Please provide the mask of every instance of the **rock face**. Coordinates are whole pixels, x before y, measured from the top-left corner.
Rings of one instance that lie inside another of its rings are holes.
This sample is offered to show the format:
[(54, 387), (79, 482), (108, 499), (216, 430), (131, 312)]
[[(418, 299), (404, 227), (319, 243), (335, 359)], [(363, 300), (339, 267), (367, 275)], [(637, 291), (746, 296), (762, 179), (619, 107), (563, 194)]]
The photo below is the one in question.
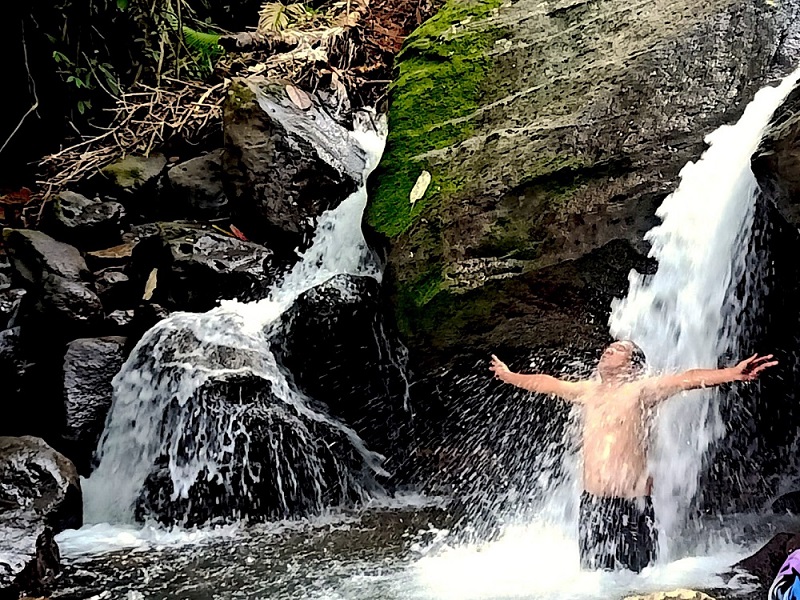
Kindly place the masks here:
[(62, 193), (53, 201), (50, 218), (52, 222), (50, 226), (60, 238), (79, 247), (86, 249), (93, 249), (107, 247), (119, 242), (120, 237), (121, 223), (125, 215), (124, 208), (118, 202), (95, 199), (91, 200), (77, 193), (67, 191)]
[(106, 416), (112, 401), (112, 380), (119, 371), (125, 359), (125, 338), (110, 336), (99, 338), (86, 338), (74, 340), (68, 344), (64, 360), (64, 389), (65, 427), (62, 438), (69, 446), (69, 454), (79, 471), (84, 475), (88, 475), (90, 470), (90, 461), (104, 427)]
[[(586, 289), (567, 261), (582, 258), (614, 241), (644, 252), (642, 234), (654, 224), (654, 208), (673, 187), (681, 166), (702, 154), (704, 135), (724, 123), (733, 122), (761, 86), (787, 73), (798, 57), (797, 1), (775, 4), (715, 0), (700, 7), (689, 1), (647, 3), (521, 0), (513, 3), (473, 0), (449, 3), (408, 38), (399, 59), (399, 75), (391, 90), (389, 134), (386, 153), (373, 181), (367, 221), (390, 245), (388, 270), (399, 317), (416, 354), (480, 346), (494, 336), (519, 349), (541, 346), (541, 328), (530, 326), (530, 315), (550, 306), (577, 308), (566, 301), (548, 298), (549, 284), (531, 286), (544, 269), (561, 271), (559, 278)], [(563, 336), (580, 338), (565, 321), (558, 324)], [(410, 194), (418, 179), (421, 196), (412, 203)], [(509, 302), (520, 309), (509, 316), (501, 309)], [(511, 317), (521, 324), (508, 336)], [(607, 303), (609, 295), (596, 294), (593, 301)], [(424, 188), (423, 170), (431, 174), (431, 183)]]
[(59, 242), (39, 231), (7, 229), (3, 232), (5, 244), (17, 277), (24, 282), (35, 300), (37, 312), (45, 319), (39, 326), (59, 328), (62, 335), (76, 328), (91, 327), (103, 319), (103, 307), (91, 284), (91, 274), (80, 252), (72, 246)]
[(273, 350), (290, 372), (296, 385), (312, 398), (324, 402), (333, 414), (352, 426), (366, 442), (369, 448), (391, 457), (391, 461), (401, 462), (409, 439), (410, 408), (407, 404), (408, 387), (405, 377), (405, 354), (389, 332), (384, 331), (378, 283), (374, 278), (338, 275), (300, 296), (292, 307), (283, 315), (273, 340)]
[(167, 174), (171, 189), (175, 196), (174, 200), (181, 214), (189, 218), (218, 218), (228, 216), (230, 211), (227, 197), (224, 190), (222, 165), (224, 152), (220, 149), (189, 160), (170, 168)]
[(756, 577), (762, 585), (769, 586), (774, 579), (783, 563), (791, 552), (800, 548), (800, 535), (796, 534), (783, 532), (777, 534), (753, 555), (741, 561), (734, 566), (745, 570)]
[(275, 274), (272, 251), (258, 244), (244, 241), (217, 233), (203, 227), (187, 223), (159, 223), (143, 234), (144, 240), (134, 249), (133, 268), (139, 289), (144, 289), (153, 269), (157, 270), (153, 299), (171, 308), (196, 311), (204, 311), (214, 307), (222, 299), (252, 300), (263, 297), (269, 284), (273, 282)]
[(282, 85), (252, 78), (234, 80), (230, 86), (224, 112), (225, 153), (224, 158), (226, 189), (236, 212), (258, 237), (267, 237), (274, 242), (280, 237), (291, 249), (313, 232), (315, 219), (325, 210), (335, 207), (361, 184), (365, 163), (365, 155), (358, 146), (351, 144), (349, 133), (326, 112), (318, 98), (312, 97), (310, 107), (305, 110), (295, 105)]
[(0, 478), (4, 483), (0, 496), (0, 538), (3, 542), (0, 552), (0, 594), (17, 598), (22, 592), (37, 595), (47, 594), (59, 569), (59, 554), (52, 535), (65, 529), (80, 527), (82, 520), (82, 508), (79, 478), (75, 467), (63, 456), (39, 439), (27, 436), (18, 438), (0, 437)]
[(166, 523), (200, 524), (215, 519), (275, 519), (319, 513), (324, 507), (364, 500), (373, 483), (371, 465), (374, 458), (348, 428), (333, 419), (324, 406), (297, 393), (281, 374), (269, 347), (269, 339), (241, 325), (241, 316), (220, 310), (213, 314), (178, 313), (148, 333), (137, 347), (116, 381), (115, 398), (100, 448), (100, 462), (89, 480), (96, 500), (112, 504), (97, 507), (95, 514), (135, 509), (138, 517), (150, 516)]

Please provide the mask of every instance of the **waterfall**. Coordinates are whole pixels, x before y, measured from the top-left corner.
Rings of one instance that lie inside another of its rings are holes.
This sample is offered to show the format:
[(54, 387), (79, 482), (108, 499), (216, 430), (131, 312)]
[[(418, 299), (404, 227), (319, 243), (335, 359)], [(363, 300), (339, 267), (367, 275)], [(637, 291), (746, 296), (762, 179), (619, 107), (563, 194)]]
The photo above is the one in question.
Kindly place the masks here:
[[(742, 334), (740, 323), (744, 302), (733, 289), (744, 280), (747, 296), (758, 292), (747, 272), (747, 258), (758, 186), (749, 166), (769, 119), (800, 77), (800, 70), (785, 78), (778, 86), (761, 89), (735, 125), (724, 125), (706, 137), (709, 147), (697, 163), (690, 162), (681, 170), (679, 188), (663, 201), (656, 215), (663, 221), (644, 236), (651, 245), (650, 256), (659, 261), (656, 273), (648, 277), (632, 271), (627, 298), (613, 301), (610, 330), (617, 339), (630, 338), (642, 347), (651, 369), (660, 372), (674, 372), (690, 368), (716, 368), (721, 359), (738, 358), (737, 340)], [(667, 553), (685, 521), (688, 507), (696, 494), (703, 461), (708, 449), (725, 434), (725, 425), (720, 418), (717, 393), (713, 390), (688, 392), (661, 405), (655, 424), (654, 443), (651, 459), (657, 517), (662, 533), (662, 550)]]
[[(247, 506), (256, 505), (261, 514), (280, 518), (300, 512), (318, 512), (337, 502), (365, 500), (381, 489), (373, 476), (386, 474), (381, 467), (382, 457), (368, 450), (355, 431), (327, 414), (323, 408), (296, 390), (287, 379), (270, 349), (273, 325), (301, 294), (340, 273), (381, 278), (380, 268), (362, 236), (361, 221), (367, 198), (365, 187), (368, 174), (377, 165), (385, 142), (385, 122), (380, 120), (378, 133), (362, 114), (352, 133), (340, 128), (350, 143), (359, 144), (368, 156), (361, 187), (336, 208), (321, 215), (312, 245), (281, 282), (273, 287), (265, 299), (247, 304), (229, 300), (205, 314), (175, 313), (146, 332), (113, 382), (113, 402), (96, 455), (99, 464), (83, 486), (86, 522), (127, 523), (167, 506), (176, 506), (176, 522), (203, 522), (204, 505), (225, 504), (218, 512), (227, 516), (247, 516)], [(151, 490), (143, 504), (142, 493)]]

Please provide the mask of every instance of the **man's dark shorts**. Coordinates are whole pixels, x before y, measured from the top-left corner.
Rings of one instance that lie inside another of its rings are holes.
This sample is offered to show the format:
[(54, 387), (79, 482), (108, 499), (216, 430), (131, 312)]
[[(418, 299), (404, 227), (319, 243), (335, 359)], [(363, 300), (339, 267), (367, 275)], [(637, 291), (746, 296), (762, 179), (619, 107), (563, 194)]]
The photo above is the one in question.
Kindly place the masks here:
[(580, 503), (579, 528), (579, 539), (581, 567), (588, 570), (613, 570), (628, 569), (637, 573), (655, 561), (657, 548), (657, 531), (654, 525), (654, 512), (651, 497), (646, 497), (633, 499), (606, 497), (597, 497), (584, 491)]

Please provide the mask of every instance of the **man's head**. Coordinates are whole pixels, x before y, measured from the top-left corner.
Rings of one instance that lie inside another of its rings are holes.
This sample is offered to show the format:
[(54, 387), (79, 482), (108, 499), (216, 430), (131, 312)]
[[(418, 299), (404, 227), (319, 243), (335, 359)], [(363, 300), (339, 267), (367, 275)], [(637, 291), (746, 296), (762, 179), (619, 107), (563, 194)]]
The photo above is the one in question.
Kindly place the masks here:
[(598, 366), (598, 370), (602, 379), (633, 378), (643, 374), (646, 364), (646, 356), (640, 347), (630, 340), (615, 341), (615, 342), (608, 346), (601, 356)]

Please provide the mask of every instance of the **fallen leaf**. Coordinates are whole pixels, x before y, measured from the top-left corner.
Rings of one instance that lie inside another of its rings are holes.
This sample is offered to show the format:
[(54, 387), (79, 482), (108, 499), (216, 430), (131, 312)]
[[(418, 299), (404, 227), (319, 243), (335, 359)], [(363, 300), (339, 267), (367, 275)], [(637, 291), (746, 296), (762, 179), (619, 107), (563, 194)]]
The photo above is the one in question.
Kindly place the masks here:
[(410, 204), (413, 206), (417, 200), (421, 199), (425, 194), (431, 182), (432, 176), (427, 170), (423, 170), (419, 176), (410, 193)]
[(240, 230), (235, 226), (231, 224), (230, 227), (231, 232), (232, 232), (235, 237), (242, 241), (249, 241), (247, 237), (245, 236), (241, 230)]
[(286, 92), (293, 104), (302, 110), (308, 110), (312, 105), (311, 99), (307, 93), (293, 85), (286, 85)]
[(131, 256), (133, 250), (137, 244), (137, 242), (129, 242), (123, 244), (101, 250), (87, 252), (87, 254), (98, 258), (107, 259), (105, 258), (114, 259), (127, 258)]
[(143, 296), (143, 300), (149, 301), (152, 297), (157, 285), (157, 273), (158, 269), (154, 268), (150, 273), (146, 282)]
[(30, 203), (32, 194), (30, 188), (23, 187), (18, 190), (4, 194), (0, 196), (0, 203), (9, 206), (19, 204), (24, 205)]

